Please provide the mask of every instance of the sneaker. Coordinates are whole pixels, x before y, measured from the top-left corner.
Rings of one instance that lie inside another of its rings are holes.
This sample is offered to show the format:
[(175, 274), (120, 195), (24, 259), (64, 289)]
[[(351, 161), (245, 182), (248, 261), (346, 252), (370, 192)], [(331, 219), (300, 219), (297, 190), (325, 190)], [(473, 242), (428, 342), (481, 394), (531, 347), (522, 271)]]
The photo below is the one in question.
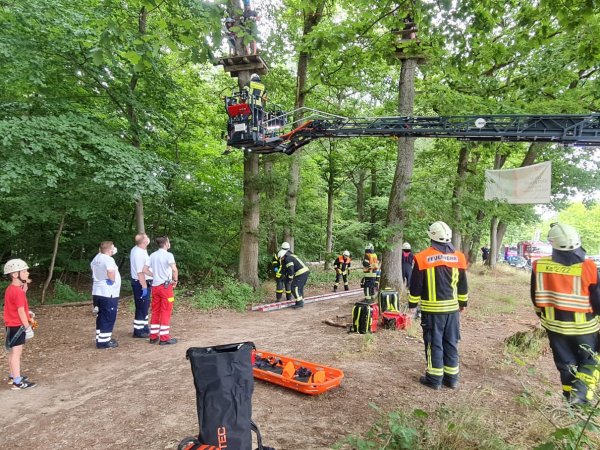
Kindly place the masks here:
[(458, 387), (458, 380), (455, 379), (451, 380), (444, 378), (442, 382), (443, 386), (447, 387), (451, 389), (457, 389)]
[[(14, 381), (14, 377), (9, 376), (7, 384), (12, 386)], [(28, 377), (26, 376), (22, 376), (22, 381), (27, 381), (28, 379)]]
[(160, 340), (159, 345), (172, 345), (177, 343), (177, 339), (175, 338), (170, 338), (169, 340), (165, 341), (161, 341)]
[(103, 345), (98, 345), (97, 343), (97, 348), (100, 349), (105, 349), (116, 348), (118, 347), (118, 343), (116, 340), (112, 339), (110, 341)]
[(144, 333), (140, 334), (133, 334), (132, 338), (140, 338), (145, 339), (149, 338), (149, 334), (147, 333)]
[(441, 387), (441, 385), (435, 384), (430, 381), (426, 376), (422, 376), (419, 378), (419, 382), (423, 385), (427, 387), (435, 390), (439, 390)]
[(159, 340), (159, 338), (150, 338), (149, 341), (150, 344), (158, 344)]
[(11, 390), (21, 390), (36, 387), (36, 383), (34, 383), (30, 381), (22, 381), (19, 384), (13, 383)]

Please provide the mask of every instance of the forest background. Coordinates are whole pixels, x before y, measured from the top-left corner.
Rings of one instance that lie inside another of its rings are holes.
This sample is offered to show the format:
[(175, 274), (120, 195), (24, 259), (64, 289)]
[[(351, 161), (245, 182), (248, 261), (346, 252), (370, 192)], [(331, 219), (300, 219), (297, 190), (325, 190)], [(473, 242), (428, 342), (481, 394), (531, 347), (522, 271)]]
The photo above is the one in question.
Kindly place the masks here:
[[(227, 51), (223, 44), (223, 20), (240, 6), (236, 1), (140, 0), (22, 1), (0, 2), (0, 155), (3, 161), (0, 176), (0, 261), (19, 256), (30, 263), (43, 282), (44, 294), (54, 288), (54, 281), (77, 285), (88, 279), (89, 263), (102, 240), (113, 240), (120, 250), (117, 259), (127, 273), (127, 256), (137, 230), (145, 230), (151, 237), (168, 234), (184, 281), (208, 286), (235, 277), (255, 287), (266, 276), (272, 253), (284, 239), (293, 241), (295, 252), (306, 261), (329, 261), (348, 248), (357, 259), (368, 241), (387, 254), (398, 242), (409, 241), (416, 250), (427, 246), (427, 223), (444, 219), (454, 231), (454, 243), (475, 261), (482, 245), (530, 239), (537, 227), (544, 237), (547, 227), (532, 205), (510, 205), (483, 200), (484, 170), (517, 167), (543, 161), (553, 162), (552, 209), (560, 219), (577, 227), (590, 254), (600, 254), (600, 207), (596, 202), (599, 183), (599, 150), (555, 145), (463, 142), (451, 139), (417, 140), (409, 178), (403, 180), (407, 192), (399, 205), (391, 194), (403, 145), (390, 137), (316, 141), (290, 157), (283, 155), (260, 156), (260, 170), (251, 180), (244, 176), (244, 152), (226, 149), (223, 96), (236, 89), (236, 81), (210, 62)], [(262, 36), (260, 51), (271, 71), (263, 78), (270, 101), (290, 111), (300, 100), (307, 107), (352, 117), (399, 115), (402, 64), (396, 52), (423, 60), (415, 75), (414, 116), (485, 114), (573, 114), (599, 111), (600, 5), (593, 1), (422, 1), (406, 2), (358, 0), (271, 0), (254, 3)], [(258, 255), (253, 271), (239, 274), (238, 267), (243, 250), (244, 184), (251, 182), (259, 194)], [(401, 29), (404, 17), (411, 16), (418, 25), (418, 41), (400, 44), (393, 30)]]

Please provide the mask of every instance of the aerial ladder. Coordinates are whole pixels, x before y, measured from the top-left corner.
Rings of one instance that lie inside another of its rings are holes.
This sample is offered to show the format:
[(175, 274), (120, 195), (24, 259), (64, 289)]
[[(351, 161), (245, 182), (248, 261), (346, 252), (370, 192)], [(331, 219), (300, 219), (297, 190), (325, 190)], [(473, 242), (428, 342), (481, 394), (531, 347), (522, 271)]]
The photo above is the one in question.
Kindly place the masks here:
[[(225, 99), (228, 116), (227, 144), (232, 147), (263, 154), (282, 153), (290, 155), (303, 146), (317, 139), (325, 138), (376, 137), (450, 138), (468, 141), (535, 142), (582, 146), (600, 146), (600, 114), (513, 115), (509, 114), (424, 117), (405, 117), (401, 116), (352, 118), (327, 113), (309, 108), (288, 112), (276, 108), (272, 111), (260, 111), (262, 119), (258, 124), (251, 118), (257, 111), (252, 98), (245, 98), (241, 92)], [(299, 111), (303, 119), (297, 123), (291, 120)]]

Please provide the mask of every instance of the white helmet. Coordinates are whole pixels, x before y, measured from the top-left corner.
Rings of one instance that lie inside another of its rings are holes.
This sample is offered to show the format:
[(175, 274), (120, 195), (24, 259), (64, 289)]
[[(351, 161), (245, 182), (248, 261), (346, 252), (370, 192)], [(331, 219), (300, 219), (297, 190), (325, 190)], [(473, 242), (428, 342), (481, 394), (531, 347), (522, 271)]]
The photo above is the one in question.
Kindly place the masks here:
[(350, 256), (350, 252), (347, 250), (345, 250), (342, 255), (345, 257), (349, 257)]
[(4, 275), (7, 275), (16, 272), (20, 272), (20, 271), (29, 269), (29, 267), (26, 262), (20, 259), (12, 259), (7, 262), (4, 267)]
[(452, 231), (446, 223), (442, 221), (436, 221), (430, 225), (428, 232), (429, 237), (434, 241), (442, 243), (447, 243), (451, 242), (452, 235)]
[(369, 250), (373, 251), (374, 249), (374, 247), (372, 243), (368, 243), (365, 248), (365, 250)]
[(281, 258), (289, 251), (285, 249), (281, 249), (278, 253), (277, 255), (280, 260)]
[(402, 249), (405, 250), (409, 250), (411, 249), (411, 245), (407, 242), (405, 242), (404, 244), (403, 242)]
[(289, 243), (287, 242), (283, 242), (281, 245), (281, 250), (290, 250), (291, 247)]
[(548, 234), (548, 240), (554, 249), (562, 251), (574, 250), (581, 247), (581, 240), (575, 228), (566, 224), (555, 223), (557, 224), (552, 224)]

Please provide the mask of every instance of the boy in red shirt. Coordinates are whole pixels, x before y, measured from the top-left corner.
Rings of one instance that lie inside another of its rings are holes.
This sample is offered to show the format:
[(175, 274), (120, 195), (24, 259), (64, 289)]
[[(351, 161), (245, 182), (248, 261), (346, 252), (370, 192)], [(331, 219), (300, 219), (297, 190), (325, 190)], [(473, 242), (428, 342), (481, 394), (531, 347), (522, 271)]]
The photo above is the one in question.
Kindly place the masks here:
[(30, 339), (35, 335), (29, 321), (33, 315), (29, 310), (26, 295), (28, 289), (29, 275), (28, 266), (22, 259), (11, 259), (4, 265), (4, 275), (8, 276), (11, 282), (5, 291), (4, 302), (4, 320), (6, 328), (6, 335), (5, 348), (8, 352), (9, 378), (13, 390), (33, 388), (37, 385), (20, 374), (20, 361), (25, 341)]

